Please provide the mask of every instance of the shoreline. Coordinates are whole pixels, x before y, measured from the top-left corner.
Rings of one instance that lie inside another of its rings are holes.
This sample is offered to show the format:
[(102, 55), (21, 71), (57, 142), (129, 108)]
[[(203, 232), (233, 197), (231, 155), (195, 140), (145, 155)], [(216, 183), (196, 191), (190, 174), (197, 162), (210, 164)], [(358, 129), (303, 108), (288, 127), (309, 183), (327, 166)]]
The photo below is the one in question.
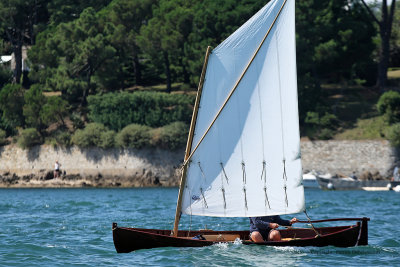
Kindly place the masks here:
[[(180, 176), (177, 169), (174, 176), (161, 179), (150, 171), (141, 175), (137, 175), (133, 176), (125, 175), (123, 170), (114, 170), (114, 173), (118, 173), (121, 175), (104, 175), (98, 172), (95, 174), (87, 174), (83, 175), (79, 174), (69, 174), (63, 173), (60, 177), (54, 178), (52, 170), (42, 170), (38, 173), (18, 176), (16, 173), (5, 172), (7, 173), (0, 174), (0, 189), (11, 188), (133, 188), (156, 187), (179, 187)], [(390, 182), (392, 180), (380, 176), (366, 175), (362, 175), (358, 181), (366, 182), (367, 181), (373, 182), (380, 181)], [(345, 177), (338, 176), (335, 180), (339, 182), (342, 178), (345, 183), (346, 182)]]
[[(81, 148), (75, 147), (63, 148), (46, 145), (36, 146), (25, 151), (14, 144), (0, 147), (0, 188), (66, 188), (89, 187), (107, 188), (150, 187), (172, 187), (179, 186), (180, 180), (182, 160), (184, 153), (183, 148), (172, 151), (160, 149), (121, 149)], [(354, 175), (363, 180), (374, 180), (392, 178), (394, 167), (400, 163), (400, 157), (395, 148), (391, 147), (388, 141), (377, 140), (349, 141), (331, 141), (302, 141), (301, 145), (303, 173), (314, 170), (320, 173), (329, 173), (343, 177)], [(61, 165), (62, 177), (53, 179), (53, 166), (57, 159)]]
[(100, 174), (94, 176), (90, 175), (83, 177), (79, 174), (65, 175), (55, 178), (52, 177), (52, 173), (50, 170), (45, 177), (32, 174), (31, 175), (19, 176), (15, 174), (0, 175), (0, 188), (4, 189), (5, 188), (129, 188), (152, 187), (174, 187), (179, 186), (176, 181), (178, 179), (170, 179), (173, 181), (161, 181), (157, 178), (151, 179), (141, 179), (130, 177), (108, 176), (104, 177)]

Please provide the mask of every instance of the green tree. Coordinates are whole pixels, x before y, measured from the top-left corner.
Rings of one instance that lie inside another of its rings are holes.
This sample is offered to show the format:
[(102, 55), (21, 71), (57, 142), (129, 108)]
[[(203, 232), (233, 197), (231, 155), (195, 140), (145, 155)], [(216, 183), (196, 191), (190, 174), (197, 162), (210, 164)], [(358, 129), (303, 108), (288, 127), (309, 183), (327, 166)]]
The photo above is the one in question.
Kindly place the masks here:
[(135, 84), (142, 84), (142, 66), (139, 59), (141, 53), (137, 41), (137, 37), (140, 33), (140, 28), (147, 23), (147, 21), (151, 18), (152, 12), (152, 6), (157, 3), (157, 0), (114, 0), (103, 12), (103, 16), (112, 23), (115, 27), (114, 37), (112, 41), (113, 46), (117, 49), (118, 54), (127, 71), (131, 71), (132, 74), (128, 73), (126, 75), (128, 80), (133, 73)]
[(29, 90), (25, 92), (24, 99), (23, 114), (25, 118), (26, 126), (36, 128), (39, 132), (43, 129), (45, 125), (44, 125), (41, 114), (43, 107), (46, 102), (46, 97), (43, 95), (41, 87), (39, 84), (34, 84)]
[[(83, 11), (78, 19), (68, 23), (62, 23), (55, 28), (45, 32), (39, 37), (41, 46), (35, 46), (31, 51), (32, 60), (35, 64), (34, 69), (38, 70), (38, 74), (41, 82), (45, 82), (47, 87), (54, 89), (52, 90), (62, 91), (64, 96), (71, 102), (80, 102), (80, 105), (86, 105), (86, 96), (100, 86), (94, 77), (97, 73), (99, 76), (104, 75), (104, 67), (108, 70), (118, 63), (118, 58), (114, 57), (117, 50), (110, 44), (110, 39), (112, 39), (114, 28), (111, 23), (103, 23), (99, 16), (94, 9), (89, 7)], [(40, 71), (43, 66), (50, 68), (44, 71)], [(107, 73), (111, 77), (113, 72)]]
[(390, 46), (390, 59), (389, 66), (392, 67), (396, 67), (400, 66), (400, 9), (396, 9), (393, 21), (392, 34), (392, 38)]
[(50, 22), (55, 25), (59, 24), (63, 22), (69, 22), (79, 18), (79, 16), (85, 8), (91, 7), (98, 11), (109, 4), (112, 0), (92, 0), (88, 1), (72, 0), (51, 0), (48, 5), (48, 10), (50, 18)]
[(15, 132), (16, 127), (23, 127), (25, 122), (24, 121), (23, 113), (24, 97), (24, 90), (21, 85), (17, 84), (8, 84), (0, 90), (0, 108), (2, 116), (2, 120), (4, 125), (3, 127), (10, 133)]
[(0, 33), (4, 39), (11, 43), (13, 52), (15, 56), (14, 81), (20, 84), (22, 72), (22, 45), (30, 45), (34, 44), (35, 36), (35, 26), (41, 23), (47, 22), (47, 11), (46, 7), (49, 0), (23, 1), (25, 0), (2, 0), (0, 3)]
[(296, 34), (297, 64), (300, 118), (303, 123), (308, 111), (316, 111), (318, 106), (323, 105), (321, 83), (355, 83), (361, 80), (373, 82), (374, 65), (372, 55), (375, 48), (373, 41), (375, 30), (365, 10), (359, 3), (342, 0), (322, 0), (318, 1), (304, 0), (296, 3)]
[(137, 39), (140, 47), (155, 61), (163, 62), (165, 73), (167, 89), (166, 92), (171, 92), (171, 84), (172, 80), (171, 65), (173, 64), (181, 67), (183, 77), (187, 76), (185, 80), (189, 80), (185, 65), (183, 62), (182, 57), (184, 53), (184, 45), (187, 40), (188, 36), (192, 29), (192, 23), (193, 11), (190, 7), (192, 6), (192, 1), (187, 1), (181, 0), (177, 1), (161, 0), (158, 5), (153, 11), (153, 16), (148, 22), (148, 24), (143, 26), (140, 31), (140, 35)]
[(396, 0), (391, 1), (390, 9), (388, 9), (388, 0), (382, 0), (381, 9), (381, 20), (378, 19), (375, 14), (370, 7), (366, 4), (365, 0), (361, 0), (361, 1), (369, 13), (374, 22), (378, 25), (379, 30), (380, 42), (379, 58), (378, 73), (378, 78), (375, 86), (381, 90), (385, 89), (387, 78), (387, 70), (389, 65), (390, 51), (390, 42), (392, 33), (393, 21), (395, 10), (396, 4)]
[(4, 86), (6, 84), (11, 82), (12, 80), (12, 72), (10, 70), (8, 66), (6, 66), (0, 65), (0, 88)]
[(60, 123), (65, 126), (65, 122), (64, 119), (68, 114), (68, 102), (64, 100), (59, 96), (52, 96), (47, 98), (47, 101), (42, 108), (40, 115), (42, 121), (48, 125), (52, 123)]
[(266, 1), (256, 0), (229, 0), (221, 1), (206, 0), (202, 1), (196, 1), (193, 8), (193, 16), (192, 29), (188, 37), (188, 41), (185, 45), (184, 50), (184, 63), (190, 75), (190, 84), (197, 85), (203, 65), (204, 56), (207, 46), (215, 47), (230, 35), (266, 4)]

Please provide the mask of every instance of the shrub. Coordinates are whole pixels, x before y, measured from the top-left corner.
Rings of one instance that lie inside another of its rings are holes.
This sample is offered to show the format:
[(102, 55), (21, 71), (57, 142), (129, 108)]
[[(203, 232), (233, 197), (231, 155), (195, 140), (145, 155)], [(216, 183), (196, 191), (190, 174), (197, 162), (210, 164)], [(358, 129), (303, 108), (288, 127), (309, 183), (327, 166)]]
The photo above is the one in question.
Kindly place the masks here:
[(74, 130), (80, 129), (84, 128), (84, 123), (82, 119), (81, 118), (81, 114), (78, 112), (72, 112), (71, 116), (70, 114), (70, 119), (72, 122)]
[(315, 112), (308, 112), (305, 121), (307, 124), (320, 128), (324, 128), (333, 129), (337, 127), (338, 123), (337, 117), (333, 114), (331, 114), (327, 112), (325, 112), (325, 114), (321, 116), (319, 113)]
[(102, 134), (107, 131), (106, 127), (103, 125), (99, 123), (90, 123), (83, 129), (78, 129), (72, 137), (72, 143), (80, 147), (84, 148), (96, 146), (101, 146), (102, 142), (101, 137)]
[(71, 135), (69, 132), (65, 131), (63, 131), (59, 129), (51, 134), (52, 135), (45, 138), (45, 143), (54, 147), (55, 148), (60, 146), (63, 147), (68, 147), (72, 145), (71, 140)]
[(151, 128), (147, 126), (136, 124), (131, 124), (122, 129), (116, 136), (116, 143), (119, 147), (130, 148), (142, 148), (150, 145), (150, 141), (151, 137), (150, 132)]
[(55, 137), (55, 139), (58, 145), (62, 146), (67, 147), (71, 146), (71, 135), (67, 132), (59, 132)]
[(88, 96), (89, 119), (95, 122), (101, 123), (113, 130), (118, 131), (130, 124), (135, 124), (146, 125), (152, 127), (160, 127), (171, 123), (175, 121), (182, 121), (190, 124), (192, 112), (192, 106), (194, 102), (195, 96), (183, 94), (170, 94), (158, 92), (138, 92), (132, 93), (125, 92), (121, 93), (109, 93), (102, 95)]
[(38, 145), (42, 143), (42, 139), (38, 131), (34, 128), (28, 128), (23, 130), (22, 130), (20, 135), (18, 138), (17, 142), (20, 147), (24, 149), (27, 148), (33, 147), (34, 145)]
[(390, 124), (398, 122), (400, 122), (400, 93), (395, 91), (389, 91), (382, 94), (377, 103), (377, 108), (380, 113), (386, 116), (386, 118)]
[(320, 139), (326, 140), (332, 138), (338, 125), (338, 120), (336, 116), (327, 112), (325, 112), (325, 114), (321, 116), (318, 112), (308, 112), (305, 121), (310, 127), (312, 132), (314, 136)]
[(182, 122), (174, 122), (170, 124), (163, 127), (152, 130), (152, 140), (151, 142), (153, 146), (158, 146), (167, 149), (173, 150), (184, 147), (186, 143), (188, 134), (188, 125)]
[(394, 124), (386, 130), (386, 135), (390, 142), (392, 146), (396, 147), (400, 147), (400, 123), (395, 123), (397, 124)]
[(115, 138), (116, 134), (115, 131), (111, 130), (104, 132), (101, 135), (101, 141), (99, 145), (99, 147), (104, 148), (111, 148), (115, 146)]
[(2, 146), (6, 144), (7, 143), (6, 138), (6, 132), (4, 130), (0, 129), (0, 146)]

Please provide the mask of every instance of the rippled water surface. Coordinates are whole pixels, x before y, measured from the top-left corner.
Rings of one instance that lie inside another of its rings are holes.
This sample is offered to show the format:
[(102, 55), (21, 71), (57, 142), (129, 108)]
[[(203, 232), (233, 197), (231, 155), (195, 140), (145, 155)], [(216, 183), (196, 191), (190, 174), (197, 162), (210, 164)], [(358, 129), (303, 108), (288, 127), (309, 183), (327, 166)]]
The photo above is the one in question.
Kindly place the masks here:
[[(173, 224), (178, 188), (146, 188), (144, 189), (0, 189), (0, 266), (126, 266), (276, 266), (333, 266), (367, 266), (400, 265), (400, 193), (393, 192), (337, 191), (306, 190), (306, 204), (308, 212), (312, 219), (321, 219), (339, 217), (370, 217), (368, 246), (349, 248), (317, 247), (300, 248), (292, 247), (280, 248), (234, 244), (222, 244), (201, 248), (160, 248), (148, 250), (141, 250), (126, 254), (116, 254), (112, 239), (111, 225), (114, 221), (123, 226), (171, 229)], [(182, 216), (180, 229), (197, 229), (205, 227), (216, 230), (235, 230), (248, 229), (248, 218), (210, 218)], [(299, 218), (305, 220), (304, 214), (295, 214)]]

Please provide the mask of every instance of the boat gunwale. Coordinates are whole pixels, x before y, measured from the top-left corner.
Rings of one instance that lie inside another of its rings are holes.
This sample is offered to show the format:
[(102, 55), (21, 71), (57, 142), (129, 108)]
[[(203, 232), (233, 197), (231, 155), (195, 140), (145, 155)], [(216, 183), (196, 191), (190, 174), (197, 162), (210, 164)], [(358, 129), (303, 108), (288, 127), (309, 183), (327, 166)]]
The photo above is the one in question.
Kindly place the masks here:
[[(322, 227), (316, 228), (317, 230), (321, 229), (332, 228), (345, 228), (340, 230), (325, 234), (320, 234), (313, 237), (308, 237), (286, 240), (274, 241), (258, 242), (254, 242), (250, 240), (241, 240), (242, 242), (246, 242), (249, 244), (269, 244), (286, 243), (294, 241), (303, 240), (310, 240), (320, 238), (324, 238), (333, 235), (348, 231), (352, 229), (361, 227), (360, 223), (355, 225), (335, 226)], [(231, 243), (235, 241), (213, 241), (207, 240), (195, 239), (191, 236), (186, 237), (167, 235), (156, 233), (151, 232), (154, 231), (170, 231), (167, 229), (153, 229), (137, 228), (121, 227), (117, 227), (112, 229), (114, 230), (117, 228), (134, 232), (137, 232), (154, 236), (166, 237), (174, 239), (190, 240), (217, 243)], [(206, 230), (204, 232), (208, 231), (218, 233), (224, 233), (228, 234), (228, 232), (245, 232), (248, 230), (232, 230), (224, 231)], [(312, 230), (312, 228), (293, 228), (289, 229), (282, 229), (277, 231), (300, 230)], [(202, 230), (192, 231), (195, 232), (202, 232)], [(151, 230), (149, 231), (143, 231), (141, 230)], [(186, 230), (180, 230), (183, 231), (188, 231)]]

